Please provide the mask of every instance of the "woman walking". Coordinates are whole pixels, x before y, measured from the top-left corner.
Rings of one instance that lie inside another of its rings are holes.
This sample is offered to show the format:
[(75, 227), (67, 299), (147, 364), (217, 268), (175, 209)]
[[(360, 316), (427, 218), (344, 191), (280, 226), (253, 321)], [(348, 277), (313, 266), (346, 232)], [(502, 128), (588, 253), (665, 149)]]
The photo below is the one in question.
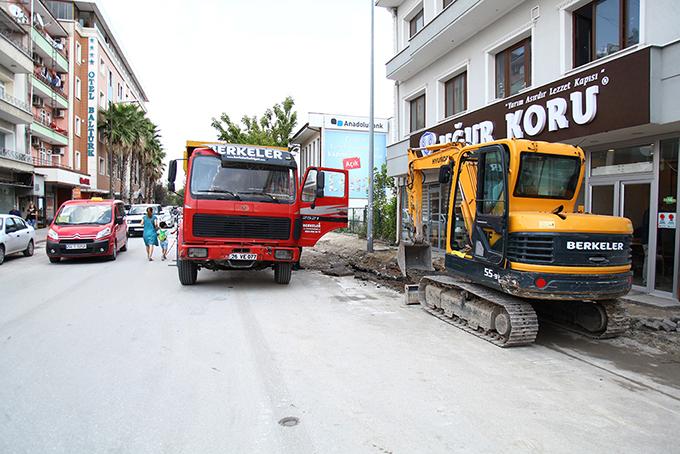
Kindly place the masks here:
[(144, 242), (146, 247), (147, 255), (149, 261), (153, 260), (152, 256), (153, 254), (154, 246), (158, 246), (157, 229), (157, 219), (153, 212), (152, 207), (148, 207), (146, 211), (146, 216), (144, 216), (143, 221), (144, 228), (143, 233)]

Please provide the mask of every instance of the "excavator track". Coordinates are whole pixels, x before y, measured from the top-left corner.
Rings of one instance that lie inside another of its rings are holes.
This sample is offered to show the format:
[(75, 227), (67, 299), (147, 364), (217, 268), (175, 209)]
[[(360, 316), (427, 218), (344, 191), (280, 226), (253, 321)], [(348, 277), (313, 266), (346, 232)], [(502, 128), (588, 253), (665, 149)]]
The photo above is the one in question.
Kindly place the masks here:
[[(630, 320), (623, 304), (620, 300), (607, 300), (594, 302), (582, 301), (551, 303), (541, 303), (534, 306), (540, 316), (541, 320), (593, 339), (606, 339), (618, 337), (628, 329)], [(600, 316), (600, 320), (595, 320), (596, 316)]]
[(419, 287), (419, 300), (425, 311), (446, 322), (476, 336), (501, 347), (512, 347), (532, 344), (535, 340), (538, 330), (538, 320), (532, 305), (518, 298), (472, 283), (462, 281), (449, 276), (426, 276), (421, 279)]

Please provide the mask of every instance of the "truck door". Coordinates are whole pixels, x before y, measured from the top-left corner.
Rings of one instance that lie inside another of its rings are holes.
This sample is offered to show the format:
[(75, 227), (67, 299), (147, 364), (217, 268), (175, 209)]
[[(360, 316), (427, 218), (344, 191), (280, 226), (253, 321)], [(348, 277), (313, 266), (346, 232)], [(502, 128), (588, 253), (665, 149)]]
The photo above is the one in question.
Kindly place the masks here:
[(494, 265), (502, 265), (505, 257), (507, 240), (507, 218), (508, 210), (507, 153), (504, 147), (496, 145), (481, 148), (478, 152), (477, 198), (476, 215), (472, 233), (473, 253), (475, 258)]
[(298, 205), (300, 209), (300, 215), (295, 224), (294, 236), (300, 246), (306, 247), (313, 246), (324, 234), (335, 229), (347, 227), (348, 219), (348, 202), (349, 184), (348, 171), (344, 170), (319, 167), (310, 167), (306, 171), (298, 198)]

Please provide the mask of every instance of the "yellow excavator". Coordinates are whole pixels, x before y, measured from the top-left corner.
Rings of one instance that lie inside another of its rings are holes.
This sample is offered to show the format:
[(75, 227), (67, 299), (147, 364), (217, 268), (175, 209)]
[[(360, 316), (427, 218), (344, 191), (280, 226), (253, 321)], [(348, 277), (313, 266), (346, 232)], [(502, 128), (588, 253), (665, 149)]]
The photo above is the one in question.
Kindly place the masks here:
[(632, 223), (626, 218), (582, 213), (584, 208), (575, 206), (584, 175), (585, 159), (581, 148), (566, 144), (514, 139), (506, 139), (477, 145), (452, 143), (409, 149), (407, 182), (408, 210), (411, 220), (409, 239), (400, 243), (398, 262), (404, 275), (410, 269), (432, 270), (431, 250), (423, 221), (423, 183), (437, 180), (449, 190), (446, 235), (445, 274), (424, 276), (416, 286), (407, 286), (407, 299), (418, 300), (425, 310), (447, 322), (499, 346), (508, 347), (533, 343), (538, 331), (538, 313), (542, 320), (548, 320), (595, 338), (615, 337), (627, 329), (628, 319), (618, 298), (629, 292), (632, 283), (631, 256)]

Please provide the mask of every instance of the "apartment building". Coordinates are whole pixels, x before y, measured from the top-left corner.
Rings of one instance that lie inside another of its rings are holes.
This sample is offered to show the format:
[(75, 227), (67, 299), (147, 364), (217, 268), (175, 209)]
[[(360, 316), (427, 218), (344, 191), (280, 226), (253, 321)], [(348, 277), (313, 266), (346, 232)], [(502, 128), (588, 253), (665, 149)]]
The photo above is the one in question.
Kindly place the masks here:
[[(377, 0), (377, 5), (390, 9), (394, 19), (393, 36), (396, 54), (386, 64), (387, 77), (395, 81), (394, 96), (395, 125), (387, 151), (388, 172), (400, 185), (403, 200), (407, 147), (461, 140), (474, 144), (505, 137), (529, 138), (578, 144), (587, 152), (586, 175), (580, 198), (587, 211), (629, 217), (635, 228), (633, 247), (634, 288), (638, 291), (678, 299), (680, 239), (677, 225), (679, 189), (677, 176), (680, 141), (680, 106), (676, 101), (680, 95), (680, 32), (675, 25), (680, 19), (680, 2), (669, 0)], [(428, 179), (423, 215), (431, 244), (444, 249), (447, 229), (448, 191), (437, 184), (435, 175)]]
[(5, 213), (15, 207), (24, 208), (34, 193), (34, 167), (29, 148), (27, 130), (32, 121), (32, 115), (29, 98), (29, 77), (33, 70), (33, 63), (31, 59), (30, 28), (30, 12), (23, 9), (21, 5), (13, 2), (1, 2), (0, 7), (0, 212)]

